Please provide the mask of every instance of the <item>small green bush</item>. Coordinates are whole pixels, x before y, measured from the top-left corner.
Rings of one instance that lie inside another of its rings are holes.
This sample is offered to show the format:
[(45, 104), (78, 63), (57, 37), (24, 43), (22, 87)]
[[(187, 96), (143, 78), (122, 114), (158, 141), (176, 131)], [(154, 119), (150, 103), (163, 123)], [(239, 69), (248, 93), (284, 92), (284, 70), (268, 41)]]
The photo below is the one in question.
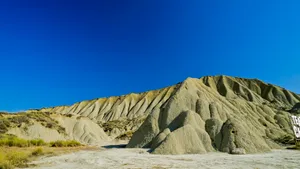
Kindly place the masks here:
[(12, 135), (5, 134), (0, 136), (0, 146), (18, 147), (22, 147), (37, 146), (43, 146), (48, 144), (44, 141), (45, 140), (39, 139), (27, 140), (19, 138), (13, 135)]
[(49, 143), (50, 145), (50, 147), (64, 147), (63, 141), (61, 140), (57, 140), (59, 141), (54, 141)]
[(11, 136), (7, 135), (5, 136), (1, 136), (0, 142), (0, 146), (19, 147), (28, 147), (29, 145), (28, 141), (24, 139), (18, 138), (14, 136)]
[(22, 139), (18, 138), (13, 138), (15, 139), (11, 139), (9, 142), (9, 146), (22, 147), (29, 147), (30, 144), (29, 144), (27, 140)]
[(70, 140), (66, 141), (67, 148), (68, 147), (74, 147), (81, 146), (81, 143), (75, 140)]
[(35, 139), (33, 140), (29, 140), (30, 144), (30, 145), (35, 146), (42, 146), (48, 144), (46, 143), (45, 142), (45, 141), (41, 139)]
[(10, 161), (2, 161), (4, 162), (0, 162), (0, 169), (12, 169), (15, 167), (13, 166), (8, 162)]
[(4, 133), (8, 131), (8, 129), (10, 126), (10, 124), (8, 120), (3, 118), (4, 119), (0, 119), (0, 133)]
[(58, 141), (50, 142), (50, 147), (74, 147), (81, 146), (81, 143), (77, 142), (79, 141), (71, 140), (65, 140), (67, 141), (61, 140), (56, 140)]
[(22, 147), (39, 146), (44, 146), (46, 145), (52, 147), (72, 147), (81, 146), (81, 143), (75, 140), (59, 140), (48, 143), (41, 139), (25, 140), (26, 139), (19, 138), (13, 135), (3, 134), (4, 135), (0, 135), (0, 146), (18, 147)]
[(14, 169), (14, 166), (23, 167), (25, 167), (27, 162), (28, 162), (29, 155), (27, 153), (23, 152), (22, 152), (15, 151), (11, 152), (6, 155), (6, 159), (9, 163), (9, 166), (12, 166)]
[(40, 147), (38, 148), (36, 148), (31, 154), (34, 156), (39, 156), (44, 154), (43, 151), (44, 150)]

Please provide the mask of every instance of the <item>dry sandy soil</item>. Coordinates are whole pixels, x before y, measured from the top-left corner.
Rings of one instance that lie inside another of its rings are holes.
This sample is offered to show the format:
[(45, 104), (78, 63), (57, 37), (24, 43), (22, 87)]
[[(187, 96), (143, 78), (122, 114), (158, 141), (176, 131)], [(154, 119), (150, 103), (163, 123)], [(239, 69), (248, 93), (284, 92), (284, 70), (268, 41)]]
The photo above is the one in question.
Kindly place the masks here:
[(225, 153), (215, 152), (206, 154), (188, 155), (153, 155), (148, 153), (146, 149), (129, 149), (112, 146), (107, 146), (104, 148), (99, 148), (99, 150), (87, 151), (86, 150), (53, 157), (45, 157), (31, 163), (38, 165), (34, 168), (53, 169), (80, 169), (84, 168), (93, 169), (117, 169), (121, 168), (128, 169), (136, 169), (143, 168), (156, 169), (171, 168), (216, 169), (269, 169), (273, 168), (284, 169), (289, 169), (300, 168), (300, 151), (292, 150), (274, 150), (269, 153), (241, 155), (230, 155)]

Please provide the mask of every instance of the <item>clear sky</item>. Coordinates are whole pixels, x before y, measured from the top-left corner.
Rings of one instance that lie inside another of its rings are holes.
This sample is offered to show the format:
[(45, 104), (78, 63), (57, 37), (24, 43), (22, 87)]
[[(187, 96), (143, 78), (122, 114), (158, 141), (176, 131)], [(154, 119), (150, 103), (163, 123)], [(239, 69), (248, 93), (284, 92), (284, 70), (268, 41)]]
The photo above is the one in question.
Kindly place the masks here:
[(0, 5), (0, 104), (0, 110), (15, 111), (60, 105), (67, 105), (83, 100), (162, 88), (182, 81), (188, 77), (197, 77), (222, 74), (250, 78), (256, 78), (282, 86), (300, 94), (300, 0), (280, 0), (184, 0), (97, 0), (93, 1), (85, 0), (80, 1), (46, 0), (29, 1), (1, 0)]

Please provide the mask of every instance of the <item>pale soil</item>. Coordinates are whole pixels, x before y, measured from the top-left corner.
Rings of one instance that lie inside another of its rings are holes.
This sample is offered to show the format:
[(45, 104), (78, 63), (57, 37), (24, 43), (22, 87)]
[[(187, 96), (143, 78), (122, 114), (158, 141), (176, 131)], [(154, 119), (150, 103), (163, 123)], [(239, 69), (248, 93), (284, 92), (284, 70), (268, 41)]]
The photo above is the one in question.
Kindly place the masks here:
[(46, 157), (34, 162), (38, 167), (35, 168), (52, 169), (80, 169), (84, 168), (93, 169), (108, 169), (112, 168), (117, 169), (122, 168), (126, 169), (133, 168), (131, 169), (146, 168), (152, 169), (173, 168), (191, 168), (196, 169), (200, 168), (207, 169), (267, 169), (275, 168), (282, 169), (289, 169), (300, 168), (300, 151), (294, 150), (274, 150), (270, 153), (241, 155), (231, 155), (224, 153), (214, 152), (214, 153), (191, 155), (153, 155), (148, 153), (146, 149), (136, 149), (114, 148), (108, 147), (110, 148), (99, 148), (99, 150), (89, 151), (81, 151), (54, 157)]

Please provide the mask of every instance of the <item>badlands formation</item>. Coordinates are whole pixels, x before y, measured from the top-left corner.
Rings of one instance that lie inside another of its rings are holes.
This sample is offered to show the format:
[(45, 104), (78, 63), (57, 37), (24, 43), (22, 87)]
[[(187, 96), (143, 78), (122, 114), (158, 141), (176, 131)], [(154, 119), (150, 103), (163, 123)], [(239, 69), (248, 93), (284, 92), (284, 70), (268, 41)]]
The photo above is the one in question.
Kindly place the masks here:
[(182, 82), (166, 88), (137, 94), (132, 94), (116, 97), (103, 98), (80, 102), (70, 106), (63, 106), (33, 110), (18, 114), (0, 114), (0, 128), (2, 133), (13, 134), (26, 139), (41, 138), (47, 141), (66, 139), (74, 139), (86, 144), (95, 144), (99, 145), (117, 139), (130, 139), (127, 148), (149, 148), (151, 153), (158, 154), (196, 154), (217, 151), (239, 154), (265, 152), (278, 148), (285, 144), (292, 143), (294, 139), (289, 118), (290, 113), (296, 114), (300, 113), (300, 96), (292, 92), (277, 86), (265, 83), (256, 79), (247, 79), (224, 76), (207, 76), (199, 79), (189, 78)]

